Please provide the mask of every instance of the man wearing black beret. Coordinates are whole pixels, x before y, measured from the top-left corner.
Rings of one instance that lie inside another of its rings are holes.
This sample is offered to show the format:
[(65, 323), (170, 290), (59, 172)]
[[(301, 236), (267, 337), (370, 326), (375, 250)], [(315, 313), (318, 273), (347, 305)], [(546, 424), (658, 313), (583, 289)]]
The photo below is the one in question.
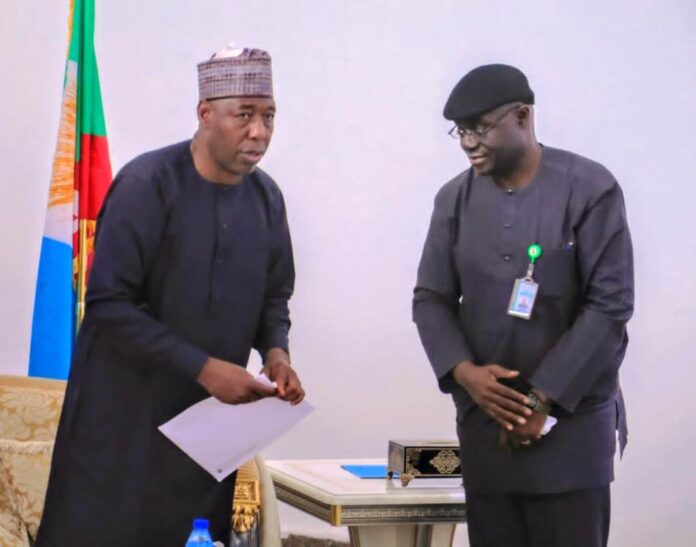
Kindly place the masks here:
[(467, 502), (469, 535), (471, 547), (605, 547), (609, 533), (610, 495), (617, 430), (621, 451), (627, 442), (627, 429), (618, 373), (627, 345), (626, 325), (633, 311), (633, 276), (632, 249), (622, 193), (618, 183), (604, 166), (576, 154), (539, 144), (534, 133), (534, 95), (524, 74), (514, 67), (499, 64), (478, 67), (464, 76), (454, 88), (444, 108), (444, 118), (455, 122), (450, 134), (459, 141), (472, 166), (443, 186), (437, 194), (413, 297), (413, 317), (442, 391), (451, 393), (457, 412), (457, 424)]

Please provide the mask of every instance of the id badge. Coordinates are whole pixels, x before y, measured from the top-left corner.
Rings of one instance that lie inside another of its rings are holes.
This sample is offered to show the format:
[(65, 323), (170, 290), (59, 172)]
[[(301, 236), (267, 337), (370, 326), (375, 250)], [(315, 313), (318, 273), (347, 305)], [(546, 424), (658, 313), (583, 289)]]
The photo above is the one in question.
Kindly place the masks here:
[(514, 285), (508, 309), (508, 315), (517, 317), (528, 320), (531, 318), (539, 286), (531, 277), (525, 277), (516, 279)]

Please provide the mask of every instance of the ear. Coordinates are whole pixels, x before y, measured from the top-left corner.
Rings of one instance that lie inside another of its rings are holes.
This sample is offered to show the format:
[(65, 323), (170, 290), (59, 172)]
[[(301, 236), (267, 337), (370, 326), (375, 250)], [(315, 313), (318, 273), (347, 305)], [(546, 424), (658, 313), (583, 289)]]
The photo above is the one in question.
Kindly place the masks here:
[(516, 113), (516, 118), (518, 126), (522, 128), (528, 127), (530, 123), (531, 117), (531, 110), (529, 105), (521, 105), (518, 109)]
[(198, 103), (197, 110), (197, 115), (198, 119), (201, 124), (206, 124), (210, 118), (212, 114), (212, 106), (207, 100), (203, 100)]

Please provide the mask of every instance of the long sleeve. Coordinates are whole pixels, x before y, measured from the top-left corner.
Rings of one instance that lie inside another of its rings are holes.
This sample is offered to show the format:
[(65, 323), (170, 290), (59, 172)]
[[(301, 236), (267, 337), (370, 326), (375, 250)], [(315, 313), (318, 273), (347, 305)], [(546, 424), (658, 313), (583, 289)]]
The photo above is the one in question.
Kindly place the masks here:
[(278, 223), (274, 231), (268, 275), (267, 286), (262, 312), (258, 324), (254, 346), (264, 358), (266, 352), (273, 348), (280, 348), (289, 353), (289, 346), (288, 335), (291, 323), (290, 321), (288, 303), (293, 293), (295, 276), (293, 253), (285, 206), (281, 196), (281, 208)]
[(544, 358), (530, 380), (531, 384), (545, 392), (553, 401), (569, 412), (573, 412), (578, 403), (601, 376), (615, 376), (627, 343), (626, 324), (633, 313), (633, 265), (631, 240), (626, 218), (623, 199), (619, 185), (615, 183), (590, 204), (576, 232), (577, 242), (577, 260), (583, 295), (581, 310), (572, 326), (560, 339)]
[(443, 391), (450, 391), (452, 382), (450, 371), (460, 362), (474, 358), (457, 317), (457, 309), (461, 293), (453, 256), (454, 219), (457, 185), (450, 183), (439, 192), (435, 199), (434, 209), (418, 270), (417, 280), (412, 303), (412, 315), (417, 327), (423, 346)]
[(125, 169), (114, 181), (100, 214), (96, 239), (93, 265), (90, 276), (86, 298), (86, 321), (93, 323), (109, 343), (139, 363), (172, 367), (192, 379), (196, 378), (208, 356), (204, 351), (188, 343), (176, 335), (164, 324), (151, 315), (144, 297), (145, 282), (162, 237), (166, 221), (165, 199), (153, 178), (143, 178)]

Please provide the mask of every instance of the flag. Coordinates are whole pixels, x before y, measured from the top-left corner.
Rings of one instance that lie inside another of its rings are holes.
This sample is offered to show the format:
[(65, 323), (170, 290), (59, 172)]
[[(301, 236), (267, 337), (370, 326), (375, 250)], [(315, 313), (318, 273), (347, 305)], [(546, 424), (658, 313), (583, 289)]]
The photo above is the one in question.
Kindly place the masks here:
[(84, 298), (88, 273), (91, 262), (97, 215), (112, 178), (94, 44), (94, 0), (71, 0), (68, 26), (69, 44), (65, 71), (58, 139), (53, 164), (47, 211), (40, 255), (32, 329), (29, 368), (29, 375), (64, 379), (68, 376), (75, 336), (84, 312)]

